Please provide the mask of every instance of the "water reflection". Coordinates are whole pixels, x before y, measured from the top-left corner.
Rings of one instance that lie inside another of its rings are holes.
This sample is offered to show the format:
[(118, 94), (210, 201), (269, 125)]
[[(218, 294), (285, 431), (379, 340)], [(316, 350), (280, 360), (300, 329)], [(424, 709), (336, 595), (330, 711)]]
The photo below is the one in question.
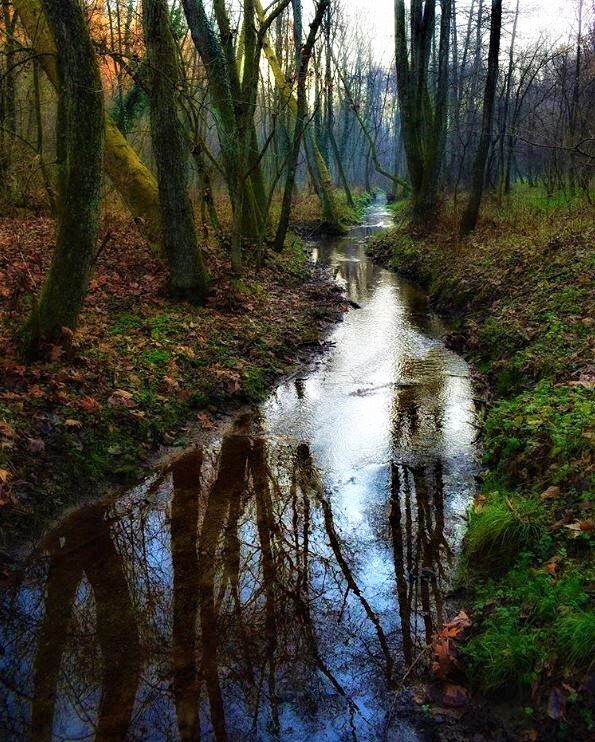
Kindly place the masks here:
[[(46, 536), (20, 583), (5, 590), (0, 605), (0, 728), (5, 738), (197, 739), (417, 739), (415, 731), (391, 714), (392, 690), (421, 652), (444, 615), (444, 595), (461, 516), (473, 486), (472, 396), (463, 361), (442, 346), (419, 291), (365, 261), (361, 242), (366, 226), (344, 241), (318, 246), (318, 258), (334, 268), (362, 309), (350, 313), (334, 334), (334, 350), (306, 374), (282, 385), (261, 408), (237, 420), (232, 429), (209, 448), (193, 451), (125, 496), (76, 511)], [(369, 210), (371, 224), (384, 219), (382, 205)]]

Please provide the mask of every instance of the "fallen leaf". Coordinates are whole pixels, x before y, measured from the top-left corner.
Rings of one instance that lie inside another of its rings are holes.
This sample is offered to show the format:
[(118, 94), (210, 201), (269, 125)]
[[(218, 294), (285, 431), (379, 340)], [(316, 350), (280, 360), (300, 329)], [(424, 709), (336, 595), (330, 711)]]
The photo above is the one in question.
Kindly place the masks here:
[(10, 477), (10, 472), (6, 469), (0, 469), (0, 482), (2, 483), (6, 483)]
[(554, 687), (551, 691), (549, 696), (547, 708), (547, 715), (552, 719), (557, 721), (565, 718), (566, 710), (566, 696), (560, 688)]
[(590, 532), (595, 530), (595, 521), (591, 520), (587, 520), (583, 521), (579, 521), (563, 526), (566, 528), (578, 534), (580, 532)]
[(472, 623), (467, 613), (463, 609), (445, 626), (451, 627), (455, 627), (462, 631), (472, 625)]
[(546, 572), (552, 576), (556, 576), (558, 567), (557, 562), (559, 561), (559, 557), (554, 557), (544, 564), (544, 568)]
[(130, 408), (136, 406), (136, 402), (133, 399), (132, 393), (122, 389), (116, 389), (108, 399), (108, 404), (111, 406), (115, 406), (119, 405), (124, 406)]
[(210, 430), (214, 428), (215, 424), (210, 417), (206, 412), (200, 412), (196, 414), (196, 419), (201, 423), (201, 427), (206, 430)]
[(128, 391), (121, 389), (116, 389), (111, 396), (116, 397), (126, 400), (128, 400), (132, 399), (133, 395), (133, 394)]
[(74, 428), (79, 428), (83, 427), (83, 423), (80, 420), (74, 419), (69, 418), (64, 421), (64, 425), (67, 427)]
[(179, 382), (176, 380), (168, 376), (164, 376), (163, 379), (164, 384), (171, 389), (178, 389), (179, 387)]
[(100, 411), (101, 407), (97, 401), (93, 397), (89, 396), (84, 396), (78, 401), (78, 406), (86, 412), (91, 413), (96, 413)]
[(4, 421), (0, 421), (0, 436), (7, 438), (13, 438), (16, 434), (14, 427)]
[(560, 488), (556, 486), (549, 486), (540, 496), (541, 501), (553, 500), (559, 498), (561, 494)]

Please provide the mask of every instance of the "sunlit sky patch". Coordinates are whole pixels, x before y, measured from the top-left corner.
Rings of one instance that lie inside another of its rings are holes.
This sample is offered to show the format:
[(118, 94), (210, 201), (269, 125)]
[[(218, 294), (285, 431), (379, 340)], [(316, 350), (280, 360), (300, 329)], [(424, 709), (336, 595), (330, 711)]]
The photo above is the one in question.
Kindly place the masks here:
[[(518, 44), (530, 44), (542, 37), (555, 44), (567, 43), (570, 37), (574, 37), (577, 28), (578, 0), (520, 0), (520, 12), (518, 30)], [(361, 29), (367, 29), (374, 42), (373, 47), (377, 62), (388, 63), (392, 60), (394, 39), (394, 0), (339, 0), (351, 21)], [(507, 47), (516, 0), (505, 0), (503, 5), (505, 26), (503, 34), (503, 49)], [(463, 13), (469, 8), (471, 0), (460, 0), (456, 3), (458, 12)], [(588, 3), (584, 3), (584, 13), (586, 13)]]

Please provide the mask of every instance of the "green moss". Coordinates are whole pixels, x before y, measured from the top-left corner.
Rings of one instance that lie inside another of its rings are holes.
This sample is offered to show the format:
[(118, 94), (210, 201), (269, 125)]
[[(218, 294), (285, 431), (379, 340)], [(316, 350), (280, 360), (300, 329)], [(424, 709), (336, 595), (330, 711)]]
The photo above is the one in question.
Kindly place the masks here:
[(136, 314), (130, 313), (121, 313), (108, 330), (110, 335), (120, 335), (125, 334), (130, 331), (138, 329), (143, 326), (144, 321), (143, 318)]
[(475, 595), (475, 609), (483, 612), (484, 616), (480, 629), (470, 640), (464, 649), (469, 675), (484, 690), (511, 689), (517, 691), (528, 690), (541, 666), (546, 664), (551, 668), (562, 661), (576, 666), (589, 661), (595, 637), (595, 615), (585, 610), (589, 604), (584, 578), (577, 570), (571, 570), (556, 580), (544, 571), (530, 568), (525, 554), (520, 565), (509, 571), (498, 581), (491, 579), (478, 588)]
[(146, 363), (156, 365), (163, 365), (167, 363), (171, 358), (171, 354), (166, 350), (158, 348), (151, 348), (141, 354), (141, 359)]
[(248, 401), (257, 402), (264, 398), (266, 394), (268, 386), (266, 377), (263, 368), (252, 367), (243, 372), (242, 378), (242, 389)]
[(592, 428), (595, 417), (595, 401), (591, 389), (580, 386), (559, 386), (543, 380), (531, 390), (507, 400), (502, 400), (493, 405), (485, 419), (484, 460), (490, 470), (492, 478), (505, 482), (507, 486), (524, 485), (531, 491), (538, 493), (552, 484), (576, 490), (586, 489), (595, 483), (588, 473), (588, 461), (593, 448)]
[(505, 688), (510, 692), (526, 690), (536, 678), (536, 667), (544, 655), (541, 635), (538, 630), (521, 628), (514, 611), (500, 607), (484, 623), (482, 633), (470, 640), (465, 649), (465, 654), (469, 676), (484, 692)]

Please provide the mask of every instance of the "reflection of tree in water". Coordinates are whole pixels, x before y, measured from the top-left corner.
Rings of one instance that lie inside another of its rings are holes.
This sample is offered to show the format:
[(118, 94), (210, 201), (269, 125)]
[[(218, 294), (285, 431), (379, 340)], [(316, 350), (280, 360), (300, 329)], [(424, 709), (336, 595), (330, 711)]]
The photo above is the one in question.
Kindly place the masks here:
[[(379, 621), (362, 594), (341, 551), (342, 547), (328, 502), (305, 445), (300, 445), (294, 453), (282, 446), (272, 457), (261, 437), (238, 434), (227, 437), (223, 443), (215, 482), (210, 489), (200, 537), (199, 560), (203, 676), (207, 685), (211, 721), (217, 738), (224, 738), (226, 727), (241, 728), (251, 718), (251, 733), (264, 728), (270, 736), (280, 736), (282, 727), (280, 704), (290, 704), (300, 721), (314, 720), (325, 698), (324, 685), (335, 715), (342, 713), (335, 699), (340, 698), (348, 713), (345, 722), (352, 725), (357, 706), (325, 658), (316, 627), (321, 595), (321, 580), (336, 583), (323, 585), (325, 594), (332, 592), (338, 602), (348, 587), (358, 599), (375, 629), (390, 674), (390, 652)], [(202, 570), (200, 560), (204, 554), (205, 566)]]
[[(304, 738), (330, 727), (337, 736), (374, 738), (374, 723), (381, 720), (382, 697), (394, 675), (393, 651), (371, 597), (365, 594), (358, 577), (356, 532), (348, 538), (305, 444), (294, 446), (276, 440), (269, 448), (257, 431), (257, 420), (244, 420), (223, 440), (218, 453), (195, 451), (176, 462), (160, 481), (107, 507), (84, 508), (52, 534), (49, 566), (43, 587), (45, 613), (36, 629), (37, 650), (28, 672), (35, 675), (32, 720), (35, 739), (48, 739), (52, 728), (69, 726), (60, 716), (69, 708), (102, 738), (121, 738), (129, 724), (137, 735), (170, 737), (175, 727), (181, 739), (286, 737)], [(418, 602), (429, 633), (431, 605), (439, 605), (440, 570), (437, 555), (442, 538), (440, 487), (427, 484), (428, 472), (394, 466), (390, 521), (406, 659), (412, 656)], [(438, 466), (432, 474), (436, 483), (441, 476)]]
[(198, 605), (198, 580), (199, 576), (197, 547), (200, 485), (202, 462), (202, 453), (198, 451), (179, 460), (172, 471), (173, 491), (170, 526), (173, 579), (172, 659), (173, 671), (172, 685), (179, 732), (182, 740), (198, 739), (200, 735), (197, 707), (199, 695), (199, 680), (197, 663), (196, 624)]
[[(31, 737), (36, 740), (51, 740), (60, 676), (69, 683), (71, 700), (84, 714), (89, 688), (84, 688), (76, 671), (71, 676), (67, 666), (72, 663), (86, 671), (87, 679), (93, 674), (93, 668), (85, 667), (85, 659), (92, 660), (93, 652), (86, 659), (84, 649), (89, 649), (85, 634), (91, 628), (85, 620), (90, 595), (81, 590), (81, 582), (85, 576), (92, 592), (95, 617), (94, 634), (102, 656), (99, 705), (96, 716), (88, 719), (94, 729), (96, 739), (107, 740), (123, 737), (130, 724), (139, 673), (140, 656), (138, 634), (121, 557), (114, 547), (105, 518), (105, 507), (91, 506), (85, 508), (54, 532), (48, 544), (50, 552), (45, 589), (45, 612), (37, 633), (37, 650), (30, 670), (33, 677), (33, 690), (31, 708)], [(82, 639), (80, 647), (73, 646), (72, 638), (78, 635)]]
[[(403, 654), (407, 667), (415, 660), (415, 651), (429, 644), (433, 634), (443, 621), (443, 594), (446, 575), (444, 559), (450, 557), (450, 551), (444, 532), (444, 491), (442, 449), (441, 439), (444, 413), (444, 401), (441, 393), (443, 380), (440, 374), (418, 374), (417, 383), (402, 389), (396, 394), (393, 409), (393, 445), (395, 460), (391, 464), (391, 496), (389, 520), (402, 634)], [(416, 451), (421, 440), (426, 447), (406, 463), (399, 460), (403, 451)], [(414, 371), (406, 368), (405, 373)]]

